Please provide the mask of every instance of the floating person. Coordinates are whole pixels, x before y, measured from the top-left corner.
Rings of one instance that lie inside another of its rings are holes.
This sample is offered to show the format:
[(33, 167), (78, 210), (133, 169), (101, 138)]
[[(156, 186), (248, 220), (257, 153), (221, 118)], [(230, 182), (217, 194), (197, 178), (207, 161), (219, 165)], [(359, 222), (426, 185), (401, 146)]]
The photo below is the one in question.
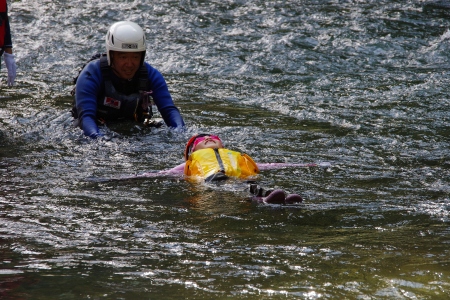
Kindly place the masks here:
[(225, 148), (221, 139), (217, 135), (209, 134), (196, 134), (189, 139), (186, 145), (184, 154), (185, 162), (171, 169), (161, 171), (154, 173), (144, 173), (136, 176), (128, 177), (123, 177), (120, 179), (144, 178), (149, 177), (185, 175), (187, 180), (197, 183), (200, 182), (215, 182), (225, 180), (231, 178), (239, 178), (244, 180), (249, 183), (249, 190), (252, 196), (252, 200), (257, 202), (286, 204), (301, 203), (303, 200), (301, 196), (297, 194), (291, 194), (287, 195), (284, 191), (279, 189), (273, 190), (266, 190), (258, 185), (256, 178), (260, 170), (278, 169), (286, 167), (314, 167), (316, 166), (329, 167), (330, 163), (314, 164), (272, 163), (257, 164), (251, 157), (243, 153)]
[(171, 128), (183, 128), (185, 124), (181, 115), (174, 103), (165, 80), (160, 72), (149, 64), (144, 62), (146, 50), (146, 41), (143, 29), (134, 22), (123, 21), (112, 24), (106, 35), (106, 54), (96, 55), (83, 68), (78, 76), (74, 81), (76, 85), (72, 94), (75, 96), (72, 112), (75, 122), (83, 131), (84, 135), (94, 138), (103, 136), (99, 129), (99, 124), (123, 119), (127, 119), (146, 124), (151, 123), (152, 111), (151, 97), (167, 126)]

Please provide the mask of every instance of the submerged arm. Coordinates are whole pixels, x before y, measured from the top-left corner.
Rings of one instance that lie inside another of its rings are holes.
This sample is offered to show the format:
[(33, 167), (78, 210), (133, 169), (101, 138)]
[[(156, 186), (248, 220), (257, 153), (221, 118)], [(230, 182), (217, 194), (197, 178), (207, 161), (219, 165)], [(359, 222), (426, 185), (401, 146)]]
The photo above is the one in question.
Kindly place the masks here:
[[(164, 177), (179, 176), (184, 174), (185, 163), (183, 163), (173, 168), (156, 172), (147, 172), (137, 175), (125, 176), (116, 179), (121, 180), (141, 178)], [(260, 170), (266, 170), (279, 169), (289, 167), (322, 167), (326, 168), (332, 165), (328, 162), (324, 162), (320, 163), (302, 163), (304, 164), (296, 163), (261, 163), (257, 165)]]
[(159, 171), (159, 172), (150, 173), (148, 172), (135, 176), (136, 177), (154, 177), (165, 176), (180, 175), (184, 173), (185, 162), (171, 169)]
[(259, 169), (262, 170), (266, 170), (279, 169), (289, 167), (322, 167), (327, 168), (325, 167), (329, 167), (332, 165), (328, 162), (323, 162), (321, 163), (302, 163), (304, 164), (296, 163), (259, 163), (257, 164)]
[(157, 172), (146, 172), (138, 175), (124, 176), (116, 179), (122, 180), (131, 179), (141, 178), (162, 177), (178, 176), (183, 174), (184, 173), (184, 169), (185, 163), (183, 163), (171, 169), (159, 171)]

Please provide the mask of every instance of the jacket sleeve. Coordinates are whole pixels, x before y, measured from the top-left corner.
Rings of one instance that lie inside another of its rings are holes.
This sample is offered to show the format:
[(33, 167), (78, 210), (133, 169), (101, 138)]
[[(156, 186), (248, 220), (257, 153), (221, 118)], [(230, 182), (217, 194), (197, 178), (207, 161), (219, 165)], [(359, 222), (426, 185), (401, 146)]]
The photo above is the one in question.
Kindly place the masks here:
[(76, 106), (78, 113), (80, 125), (85, 135), (94, 138), (101, 136), (96, 120), (97, 110), (97, 96), (99, 93), (101, 88), (102, 78), (100, 66), (100, 61), (96, 60), (91, 62), (84, 67), (77, 80), (75, 96)]
[(160, 72), (148, 64), (146, 63), (147, 68), (149, 76), (149, 80), (151, 84), (150, 89), (152, 90), (152, 94), (153, 100), (159, 111), (164, 121), (168, 127), (176, 128), (180, 128), (185, 126), (184, 121), (178, 109), (175, 105), (168, 89), (167, 83)]

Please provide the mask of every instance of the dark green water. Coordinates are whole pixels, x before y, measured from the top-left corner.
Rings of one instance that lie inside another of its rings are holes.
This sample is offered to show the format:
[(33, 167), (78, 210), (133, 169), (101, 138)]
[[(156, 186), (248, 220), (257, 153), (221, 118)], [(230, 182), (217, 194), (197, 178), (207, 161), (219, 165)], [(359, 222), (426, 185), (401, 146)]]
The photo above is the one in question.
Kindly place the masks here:
[[(24, 1), (13, 1), (10, 10), (18, 72), (16, 87), (5, 87), (5, 67), (1, 70), (0, 107), (0, 299), (448, 299), (450, 295), (450, 161), (449, 157), (450, 107), (450, 11), (422, 1), (104, 1)], [(93, 141), (83, 138), (80, 130), (71, 126), (71, 79), (89, 56), (104, 49), (104, 34), (112, 22), (128, 19), (143, 25), (148, 35), (147, 60), (163, 73), (188, 126), (187, 132), (170, 132), (165, 128), (148, 130), (127, 123), (108, 128), (116, 135), (111, 141)], [(113, 181), (97, 180), (166, 169), (181, 163), (184, 144), (193, 133), (207, 131), (219, 134), (229, 147), (247, 152), (259, 162), (331, 162), (333, 167), (272, 170), (261, 172), (261, 184), (303, 194), (305, 202), (297, 206), (257, 205), (247, 201), (246, 185), (237, 181), (215, 186), (195, 185), (174, 177)]]

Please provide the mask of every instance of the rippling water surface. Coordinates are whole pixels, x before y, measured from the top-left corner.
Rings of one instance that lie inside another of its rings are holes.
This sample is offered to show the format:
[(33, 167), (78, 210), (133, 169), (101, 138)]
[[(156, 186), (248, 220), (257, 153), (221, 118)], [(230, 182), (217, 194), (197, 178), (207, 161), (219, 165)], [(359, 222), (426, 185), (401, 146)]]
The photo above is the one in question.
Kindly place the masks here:
[[(0, 232), (0, 299), (286, 299), (447, 299), (450, 295), (450, 203), (449, 199), (450, 65), (450, 9), (424, 1), (313, 1), (239, 1), (193, 1), (15, 0), (10, 6), (18, 74), (16, 87), (6, 88), (4, 64), (0, 76)], [(147, 60), (163, 73), (188, 126), (187, 132), (171, 132), (166, 128), (150, 129), (128, 124), (111, 125), (108, 129), (114, 137), (109, 141), (94, 141), (84, 138), (80, 130), (72, 127), (70, 114), (72, 79), (88, 57), (104, 49), (103, 39), (108, 26), (119, 20), (133, 20), (144, 27), (148, 40)], [(259, 162), (332, 162), (332, 168), (306, 168), (263, 171), (259, 181), (266, 186), (303, 194), (305, 203), (292, 206), (257, 205), (249, 202), (245, 183), (229, 182), (216, 186), (194, 185), (179, 178), (108, 180), (114, 178), (170, 168), (182, 162), (184, 143), (193, 133), (208, 131), (222, 135), (228, 147), (247, 152)]]

